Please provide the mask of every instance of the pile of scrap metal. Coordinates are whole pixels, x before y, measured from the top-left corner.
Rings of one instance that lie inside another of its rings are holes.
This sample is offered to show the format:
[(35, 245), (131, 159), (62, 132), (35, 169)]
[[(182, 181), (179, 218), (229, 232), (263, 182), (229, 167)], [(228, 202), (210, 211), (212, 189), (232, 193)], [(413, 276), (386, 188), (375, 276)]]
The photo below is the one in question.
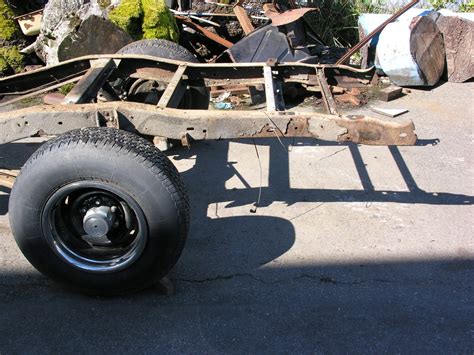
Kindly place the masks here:
[[(420, 1), (413, 0), (393, 15), (380, 15), (367, 26), (361, 26), (361, 42), (351, 49), (330, 47), (325, 45), (309, 22), (305, 20), (305, 15), (319, 9), (301, 7), (293, 1), (265, 3), (237, 1), (233, 4), (184, 0), (166, 1), (178, 24), (179, 44), (189, 50), (200, 62), (215, 63), (263, 63), (270, 61), (277, 63), (346, 64), (357, 51), (362, 50), (362, 68), (368, 68), (368, 63), (380, 69), (377, 73), (387, 73), (393, 83), (401, 86), (414, 85), (434, 85), (441, 77), (445, 64), (445, 41), (434, 20), (433, 13), (416, 9), (414, 14), (408, 11)], [(82, 23), (73, 34), (74, 41), (66, 40), (57, 45), (58, 51), (52, 56), (46, 52), (46, 64), (53, 64), (82, 55), (114, 53), (132, 40), (128, 33), (121, 31), (112, 24), (98, 18), (92, 0), (81, 18)], [(328, 78), (329, 89), (339, 103), (354, 106), (363, 105), (367, 100), (368, 86), (378, 83), (376, 70), (366, 70), (363, 76), (356, 77), (352, 74), (342, 79), (343, 73), (336, 79)], [(231, 108), (240, 104), (243, 100), (237, 95), (245, 93), (253, 105), (261, 103), (265, 100), (265, 88), (261, 85), (250, 85), (246, 83), (225, 87), (216, 83), (211, 89), (211, 94), (218, 102), (217, 108)], [(294, 81), (289, 87), (285, 84), (285, 100), (303, 100), (309, 96), (316, 96), (322, 104), (324, 99), (320, 92), (315, 93), (305, 82), (296, 85)], [(110, 34), (107, 43), (90, 35), (90, 30), (82, 30), (88, 26)], [(40, 12), (19, 19), (24, 29), (24, 20), (34, 21), (37, 30)], [(368, 55), (374, 43), (378, 43), (376, 61)], [(473, 63), (469, 63), (463, 78), (469, 78)], [(33, 24), (23, 30), (32, 32)], [(227, 103), (221, 103), (223, 96)], [(448, 59), (448, 64), (456, 61)], [(458, 72), (452, 78), (460, 76)]]
[[(262, 17), (249, 15), (239, 0), (231, 8), (245, 35), (235, 43), (216, 27), (217, 31), (212, 32), (194, 23), (195, 19), (207, 21), (219, 21), (220, 16), (214, 17), (216, 13), (180, 12), (177, 18), (183, 25), (183, 32), (189, 36), (183, 45), (207, 62), (231, 63), (265, 62), (269, 60), (279, 62), (290, 63), (294, 62), (316, 64), (346, 64), (350, 58), (388, 25), (414, 6), (419, 0), (412, 1), (377, 27), (372, 33), (366, 34), (360, 43), (351, 49), (330, 47), (325, 45), (304, 16), (308, 13), (319, 9), (299, 7), (293, 2), (289, 2), (287, 7), (280, 5), (276, 2), (263, 4), (262, 11), (266, 19), (257, 26), (255, 21), (261, 21)], [(354, 106), (360, 106), (367, 102), (367, 97), (366, 93), (370, 84), (378, 83), (375, 71), (368, 71), (365, 78), (346, 77), (345, 80), (336, 80), (340, 83), (345, 82), (343, 86), (333, 86), (334, 82), (329, 81), (329, 87), (338, 103)], [(220, 102), (224, 93), (229, 99), (229, 92), (225, 91), (220, 87), (214, 87), (210, 94), (217, 97), (217, 108), (232, 108), (235, 102), (239, 103), (240, 99), (230, 96), (231, 103), (224, 104)], [(292, 99), (305, 97), (309, 90), (307, 86), (299, 85), (293, 85), (290, 91), (286, 88), (287, 98)], [(263, 87), (250, 87), (251, 100), (254, 104), (264, 100)], [(202, 55), (201, 47), (204, 41), (205, 48), (211, 48), (206, 55)], [(232, 93), (242, 92), (242, 87), (232, 87)], [(218, 43), (217, 48), (208, 42)], [(214, 24), (221, 27), (223, 22)], [(322, 94), (320, 102), (325, 100)], [(315, 92), (309, 92), (312, 96)], [(203, 37), (208, 39), (203, 41)]]
[[(232, 7), (233, 14), (237, 19), (245, 36), (235, 42), (236, 36), (229, 35), (228, 28), (223, 29), (219, 28), (225, 25), (222, 20), (212, 16), (225, 17), (229, 23), (229, 18), (233, 20), (233, 16), (221, 16), (223, 14), (203, 13), (208, 16), (207, 21), (212, 20), (210, 24), (216, 26), (213, 31), (196, 24), (195, 17), (200, 13), (191, 13), (179, 12), (176, 19), (184, 25), (184, 32), (198, 33), (198, 37), (193, 37), (181, 44), (196, 52), (203, 60), (219, 62), (264, 62), (270, 59), (276, 59), (280, 62), (326, 63), (332, 64), (347, 51), (342, 48), (331, 48), (324, 45), (318, 36), (303, 18), (306, 13), (318, 10), (314, 8), (282, 9), (275, 4), (264, 4), (262, 8), (265, 16), (250, 16), (242, 5), (240, 0)], [(211, 48), (210, 55), (202, 56), (202, 52), (196, 50), (195, 43), (202, 43), (202, 36), (224, 47), (224, 51), (220, 48), (212, 47), (207, 40), (204, 44)], [(200, 19), (203, 20), (202, 13)]]

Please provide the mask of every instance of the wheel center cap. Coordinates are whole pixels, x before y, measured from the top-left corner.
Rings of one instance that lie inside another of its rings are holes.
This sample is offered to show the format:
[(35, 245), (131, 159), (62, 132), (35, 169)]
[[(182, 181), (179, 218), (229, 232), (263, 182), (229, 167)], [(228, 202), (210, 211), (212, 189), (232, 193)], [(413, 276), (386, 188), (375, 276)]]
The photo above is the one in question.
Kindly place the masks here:
[(113, 214), (110, 207), (104, 206), (92, 208), (88, 211), (84, 217), (83, 222), (83, 227), (85, 232), (90, 236), (96, 238), (100, 238), (106, 236), (113, 224)]

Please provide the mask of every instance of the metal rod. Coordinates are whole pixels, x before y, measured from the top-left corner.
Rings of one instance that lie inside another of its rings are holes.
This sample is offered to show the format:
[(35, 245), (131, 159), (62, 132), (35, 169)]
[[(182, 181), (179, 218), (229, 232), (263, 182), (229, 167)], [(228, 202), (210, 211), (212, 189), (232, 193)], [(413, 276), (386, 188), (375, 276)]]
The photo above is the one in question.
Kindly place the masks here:
[(1, 102), (0, 107), (3, 107), (20, 101), (34, 97), (47, 92), (52, 91), (61, 87), (68, 84), (71, 84), (79, 82), (81, 80), (82, 76), (81, 77), (77, 77), (57, 84), (49, 86), (43, 89), (35, 91), (30, 93), (2, 103)]
[[(232, 13), (227, 14), (221, 13), (212, 13), (202, 12), (204, 13), (196, 12), (182, 12), (173, 10), (173, 13), (177, 15), (192, 16), (216, 17), (236, 17), (236, 15)], [(263, 20), (269, 20), (269, 18), (265, 16), (257, 16), (251, 15), (250, 17), (254, 19)]]

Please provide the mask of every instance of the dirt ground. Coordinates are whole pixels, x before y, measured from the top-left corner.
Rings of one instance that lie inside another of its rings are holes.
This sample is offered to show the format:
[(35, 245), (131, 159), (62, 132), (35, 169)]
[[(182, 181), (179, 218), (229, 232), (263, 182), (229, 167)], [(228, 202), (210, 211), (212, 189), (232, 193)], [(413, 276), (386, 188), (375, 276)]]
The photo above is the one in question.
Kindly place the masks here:
[[(31, 267), (17, 249), (8, 225), (8, 189), (0, 190), (0, 353), (101, 353), (105, 352), (228, 353), (472, 353), (474, 349), (474, 148), (474, 108), (472, 102), (474, 83), (460, 84), (445, 83), (432, 90), (413, 90), (411, 94), (390, 103), (371, 103), (380, 107), (409, 109), (409, 113), (394, 120), (414, 119), (420, 141), (413, 147), (371, 147), (329, 143), (306, 139), (257, 141), (263, 169), (262, 201), (257, 213), (249, 212), (257, 197), (260, 180), (259, 164), (252, 141), (214, 141), (197, 143), (190, 149), (174, 149), (168, 154), (182, 173), (189, 190), (192, 204), (192, 226), (184, 254), (170, 276), (175, 288), (174, 295), (164, 296), (156, 289), (121, 298), (91, 298), (67, 292), (51, 283)], [(0, 146), (0, 165), (20, 166), (40, 144), (30, 141)]]

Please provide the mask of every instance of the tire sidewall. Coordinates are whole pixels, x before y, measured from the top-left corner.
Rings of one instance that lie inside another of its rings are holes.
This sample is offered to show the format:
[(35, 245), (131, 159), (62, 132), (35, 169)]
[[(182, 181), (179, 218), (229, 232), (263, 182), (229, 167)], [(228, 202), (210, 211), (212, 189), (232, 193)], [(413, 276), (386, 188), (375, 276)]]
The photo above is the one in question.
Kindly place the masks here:
[[(144, 288), (144, 284), (150, 285), (164, 276), (177, 260), (184, 244), (185, 235), (187, 231), (183, 231), (184, 226), (180, 223), (178, 211), (167, 187), (173, 183), (167, 178), (163, 179), (159, 177), (160, 172), (155, 171), (139, 158), (121, 154), (120, 150), (108, 149), (104, 146), (92, 146), (80, 143), (67, 149), (67, 155), (60, 149), (48, 152), (48, 154), (28, 165), (26, 172), (20, 174), (11, 194), (9, 210), (11, 226), (17, 243), (28, 260), (39, 270), (50, 277), (62, 283), (66, 280), (71, 287), (87, 290), (103, 289), (113, 293), (126, 285), (129, 290)], [(61, 187), (74, 182), (88, 180), (112, 185), (134, 200), (142, 209), (148, 228), (148, 237), (142, 256), (125, 270), (104, 274), (86, 272), (71, 265), (59, 256), (48, 243), (41, 224), (43, 208), (51, 195)], [(35, 183), (31, 184), (31, 177), (35, 179)], [(30, 179), (22, 179), (27, 174)]]

